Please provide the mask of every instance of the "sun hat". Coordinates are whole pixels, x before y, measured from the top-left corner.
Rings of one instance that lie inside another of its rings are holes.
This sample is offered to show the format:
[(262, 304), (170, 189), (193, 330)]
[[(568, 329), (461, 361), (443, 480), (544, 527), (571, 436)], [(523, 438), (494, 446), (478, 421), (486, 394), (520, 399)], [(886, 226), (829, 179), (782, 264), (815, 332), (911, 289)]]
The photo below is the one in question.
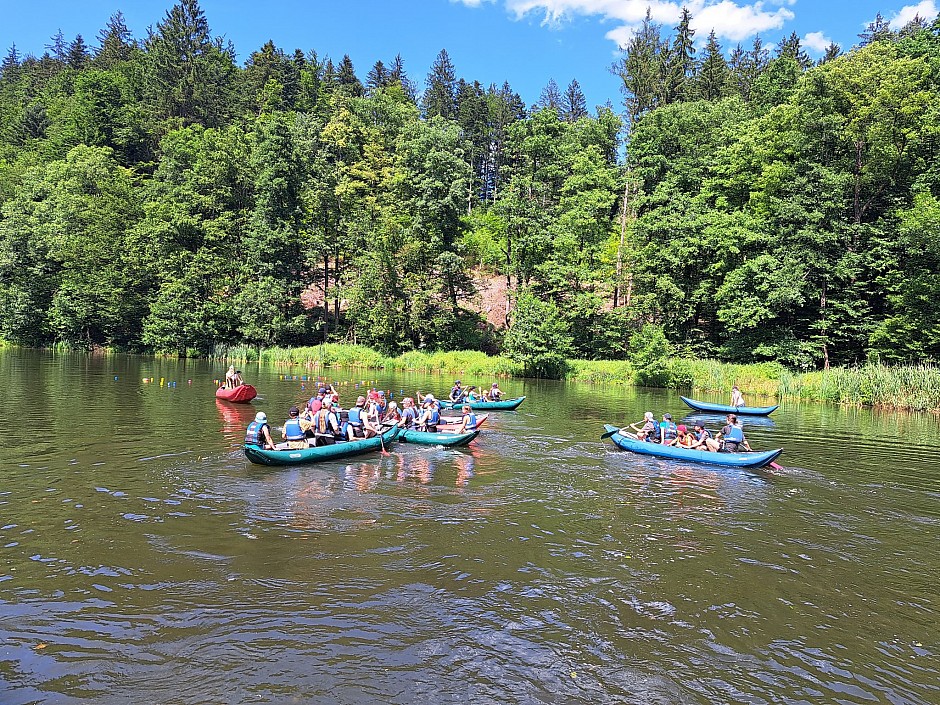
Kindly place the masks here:
[(258, 423), (267, 423), (267, 417), (265, 413), (263, 412), (258, 412), (255, 417), (255, 422)]
[(682, 424), (677, 425), (677, 430), (681, 432), (686, 433), (687, 429), (686, 425)]
[(435, 401), (435, 397), (431, 394), (427, 394), (424, 398), (424, 402), (426, 403)]

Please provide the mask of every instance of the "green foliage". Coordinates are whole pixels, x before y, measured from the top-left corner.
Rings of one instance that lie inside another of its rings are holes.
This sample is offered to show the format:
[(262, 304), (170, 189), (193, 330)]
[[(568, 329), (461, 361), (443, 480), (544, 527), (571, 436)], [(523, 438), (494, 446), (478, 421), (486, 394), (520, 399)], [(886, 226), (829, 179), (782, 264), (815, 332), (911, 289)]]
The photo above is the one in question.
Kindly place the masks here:
[(560, 378), (564, 374), (567, 358), (571, 345), (571, 338), (566, 325), (554, 304), (540, 300), (530, 292), (524, 292), (518, 298), (512, 316), (512, 320), (505, 342), (506, 353), (512, 360), (522, 365), (526, 375), (538, 377)]
[(671, 379), (669, 364), (669, 359), (671, 352), (671, 347), (661, 326), (647, 324), (631, 337), (629, 359), (635, 371), (636, 384), (643, 386), (661, 387), (670, 385)]

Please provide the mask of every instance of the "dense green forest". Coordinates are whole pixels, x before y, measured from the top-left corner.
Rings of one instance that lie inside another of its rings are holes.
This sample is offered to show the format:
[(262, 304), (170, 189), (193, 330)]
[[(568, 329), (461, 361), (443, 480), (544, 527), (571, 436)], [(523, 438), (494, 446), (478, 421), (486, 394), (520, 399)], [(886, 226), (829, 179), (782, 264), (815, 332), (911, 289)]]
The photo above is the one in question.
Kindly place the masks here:
[[(674, 29), (646, 21), (610, 68), (623, 79), (623, 103), (589, 110), (576, 80), (564, 90), (551, 81), (531, 107), (507, 84), (486, 86), (461, 78), (443, 49), (421, 85), (408, 75), (400, 56), (376, 62), (361, 79), (348, 55), (339, 60), (266, 42), (239, 67), (233, 46), (214, 36), (197, 0), (181, 0), (139, 40), (117, 12), (91, 44), (57, 34), (43, 56), (22, 55), (12, 46), (0, 68), (0, 339), (27, 345), (101, 346), (182, 354), (209, 354), (220, 345), (290, 346), (349, 341), (385, 351), (471, 349), (507, 354), (536, 374), (553, 374), (567, 357), (616, 360), (658, 349), (735, 362), (778, 361), (797, 370), (872, 360), (918, 361), (940, 358), (940, 19), (915, 21), (895, 31), (879, 18), (846, 54), (834, 46), (815, 64), (793, 34), (770, 53), (759, 39), (726, 53), (712, 34), (698, 45), (686, 11)], [(484, 284), (501, 297), (484, 305), (477, 294)]]

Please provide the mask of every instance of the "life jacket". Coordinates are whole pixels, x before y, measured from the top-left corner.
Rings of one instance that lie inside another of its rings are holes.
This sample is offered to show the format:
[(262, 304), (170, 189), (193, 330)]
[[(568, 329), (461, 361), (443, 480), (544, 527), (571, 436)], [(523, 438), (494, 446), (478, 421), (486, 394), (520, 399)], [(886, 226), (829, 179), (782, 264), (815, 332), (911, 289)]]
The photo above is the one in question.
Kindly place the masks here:
[(413, 427), (417, 419), (417, 415), (416, 411), (414, 407), (408, 407), (403, 410), (401, 419), (404, 423), (404, 428), (409, 429)]
[(463, 388), (455, 385), (452, 389), (449, 396), (450, 400), (456, 403), (462, 402), (465, 397), (465, 393)]
[(664, 436), (665, 440), (668, 441), (676, 439), (678, 432), (676, 424), (670, 421), (669, 423), (663, 422), (659, 427), (665, 431)]
[(433, 425), (435, 426), (439, 423), (440, 419), (440, 411), (438, 405), (432, 405), (429, 416), (427, 422), (429, 426)]
[(252, 445), (263, 446), (265, 443), (265, 437), (262, 429), (269, 424), (265, 423), (261, 423), (254, 421), (249, 424), (246, 434), (245, 441), (245, 445)]
[(286, 440), (291, 441), (303, 440), (304, 436), (304, 432), (301, 427), (299, 418), (294, 417), (287, 420), (284, 425), (284, 432)]
[(477, 419), (474, 413), (471, 412), (467, 415), (469, 420), (466, 426), (466, 430), (475, 430), (477, 425)]
[(729, 429), (723, 435), (726, 441), (740, 444), (744, 442), (744, 436), (742, 428), (739, 427), (733, 424), (730, 424), (724, 428)]
[(378, 420), (381, 420), (384, 416), (387, 410), (387, 403), (379, 402), (376, 404), (376, 408)]
[(712, 438), (711, 433), (707, 429), (703, 429), (696, 437), (699, 442)]
[(363, 422), (362, 424), (361, 412), (364, 410), (359, 406), (355, 406), (348, 410), (348, 423), (355, 428), (362, 428)]

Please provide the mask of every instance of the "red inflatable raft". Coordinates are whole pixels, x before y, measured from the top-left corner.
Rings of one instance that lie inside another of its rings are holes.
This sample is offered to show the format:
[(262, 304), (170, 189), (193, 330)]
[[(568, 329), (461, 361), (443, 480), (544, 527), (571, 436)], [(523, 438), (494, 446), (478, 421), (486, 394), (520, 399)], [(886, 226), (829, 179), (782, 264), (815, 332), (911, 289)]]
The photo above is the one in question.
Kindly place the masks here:
[(248, 403), (257, 396), (257, 391), (252, 385), (244, 384), (231, 389), (223, 387), (218, 388), (216, 392), (217, 399), (235, 403)]

